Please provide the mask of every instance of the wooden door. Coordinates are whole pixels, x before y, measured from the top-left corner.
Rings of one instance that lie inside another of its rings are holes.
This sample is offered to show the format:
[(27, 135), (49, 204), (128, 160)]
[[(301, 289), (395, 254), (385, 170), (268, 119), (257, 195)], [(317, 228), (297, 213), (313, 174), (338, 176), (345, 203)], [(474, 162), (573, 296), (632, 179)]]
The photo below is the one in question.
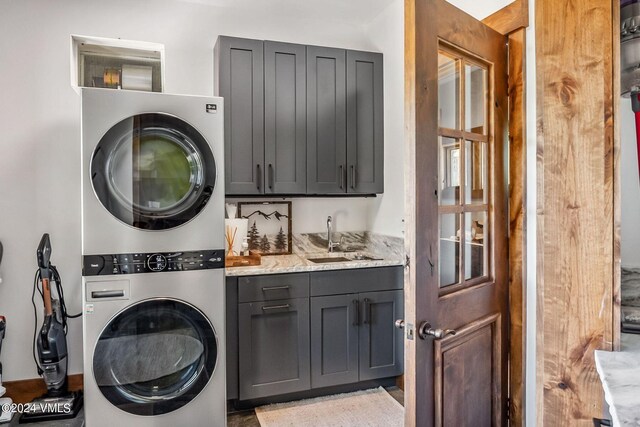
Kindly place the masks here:
[(311, 388), (317, 388), (358, 382), (358, 343), (359, 321), (359, 302), (357, 294), (310, 297), (311, 335)]
[(367, 194), (384, 193), (384, 148), (383, 55), (379, 53), (356, 51), (347, 51), (346, 58), (347, 124), (347, 162), (348, 180), (347, 193)]
[(265, 135), (265, 194), (306, 194), (306, 189), (306, 72), (306, 49), (304, 45), (266, 41), (264, 45)]
[(225, 106), (224, 130), (225, 152), (225, 192), (229, 195), (247, 195), (264, 194), (264, 94), (263, 41), (221, 36), (215, 46), (215, 94), (224, 98)]
[(307, 194), (335, 194), (346, 193), (346, 180), (347, 174), (346, 157), (346, 53), (343, 49), (307, 46)]
[(406, 340), (407, 362), (407, 424), (423, 426), (480, 426), (503, 425), (507, 423), (508, 276), (506, 184), (505, 180), (507, 97), (507, 39), (443, 0), (406, 0), (406, 117), (408, 128), (408, 176), (407, 249), (411, 262), (408, 271), (407, 295), (408, 329), (414, 333)]

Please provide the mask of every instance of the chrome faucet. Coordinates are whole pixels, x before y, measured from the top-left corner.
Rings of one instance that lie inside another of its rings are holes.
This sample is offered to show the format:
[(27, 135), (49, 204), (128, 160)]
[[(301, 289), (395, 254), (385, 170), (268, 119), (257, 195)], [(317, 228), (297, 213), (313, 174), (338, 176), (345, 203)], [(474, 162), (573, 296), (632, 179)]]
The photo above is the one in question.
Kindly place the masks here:
[(327, 232), (328, 238), (327, 236), (328, 244), (328, 252), (330, 253), (334, 252), (334, 248), (340, 246), (340, 245), (342, 241), (342, 238), (340, 242), (333, 242), (332, 237), (332, 217), (328, 215), (327, 222)]

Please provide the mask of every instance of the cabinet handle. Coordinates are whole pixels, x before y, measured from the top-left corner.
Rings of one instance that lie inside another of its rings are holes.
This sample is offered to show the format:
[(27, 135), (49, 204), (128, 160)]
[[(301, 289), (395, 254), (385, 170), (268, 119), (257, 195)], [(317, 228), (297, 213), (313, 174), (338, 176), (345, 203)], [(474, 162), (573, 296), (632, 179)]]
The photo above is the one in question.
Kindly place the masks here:
[(264, 292), (268, 291), (281, 290), (286, 290), (290, 288), (290, 286), (286, 285), (284, 286), (265, 287), (262, 288), (263, 293)]
[(354, 165), (351, 165), (351, 188), (354, 189), (355, 189), (356, 185), (356, 170)]
[(359, 322), (359, 301), (356, 299), (355, 298), (352, 302), (354, 306), (354, 319), (353, 326), (358, 326)]
[(263, 312), (264, 311), (282, 309), (288, 309), (290, 308), (290, 304), (284, 304), (284, 305), (266, 306), (262, 307)]
[(364, 300), (364, 317), (363, 324), (370, 324), (371, 322), (371, 317), (370, 308), (371, 304), (370, 303), (370, 299), (366, 298)]
[(270, 164), (268, 165), (269, 171), (269, 188), (272, 189), (273, 189), (274, 181), (274, 170), (272, 164)]
[(339, 166), (340, 184), (340, 189), (343, 189), (344, 187), (344, 176), (343, 165), (341, 165)]
[(261, 169), (260, 164), (256, 164), (256, 183), (258, 191), (262, 190), (261, 189), (261, 183), (262, 179), (261, 174)]

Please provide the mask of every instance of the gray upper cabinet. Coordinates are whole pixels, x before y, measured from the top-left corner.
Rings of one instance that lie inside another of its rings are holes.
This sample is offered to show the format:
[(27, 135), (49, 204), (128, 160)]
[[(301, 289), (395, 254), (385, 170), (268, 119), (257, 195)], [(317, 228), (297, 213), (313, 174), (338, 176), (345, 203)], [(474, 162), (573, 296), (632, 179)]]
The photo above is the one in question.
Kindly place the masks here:
[(347, 192), (367, 194), (383, 193), (384, 183), (384, 149), (383, 54), (355, 51), (346, 51), (347, 126), (347, 157), (348, 179)]
[(332, 48), (307, 46), (307, 194), (335, 194), (346, 193), (346, 69), (346, 50)]
[(225, 172), (226, 194), (232, 196), (261, 195), (364, 195), (384, 193), (384, 143), (383, 54), (376, 53), (220, 36), (215, 47), (215, 69), (214, 80), (215, 94), (225, 98)]
[(399, 375), (403, 373), (403, 334), (394, 325), (395, 320), (404, 318), (404, 307), (403, 290), (363, 293), (358, 296), (362, 305), (362, 326), (360, 330), (360, 358), (359, 367), (360, 373), (359, 377), (361, 381)]
[(225, 175), (226, 195), (255, 195), (264, 193), (264, 94), (263, 41), (220, 36), (215, 47), (215, 80), (216, 95), (224, 97), (225, 103)]
[(306, 164), (307, 159), (306, 148), (306, 48), (302, 45), (264, 41), (265, 137), (265, 194), (305, 194), (307, 185)]

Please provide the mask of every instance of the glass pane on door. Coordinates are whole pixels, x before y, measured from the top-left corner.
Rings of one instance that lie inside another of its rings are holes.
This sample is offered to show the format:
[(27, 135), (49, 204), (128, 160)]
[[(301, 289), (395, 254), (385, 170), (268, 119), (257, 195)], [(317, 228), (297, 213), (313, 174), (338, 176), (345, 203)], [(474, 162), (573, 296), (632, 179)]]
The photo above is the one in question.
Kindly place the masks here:
[(488, 235), (485, 239), (485, 234), (488, 230), (487, 223), (487, 213), (483, 211), (481, 212), (469, 212), (465, 213), (465, 252), (464, 256), (465, 264), (465, 280), (469, 280), (475, 278), (487, 276), (487, 245)]
[(442, 214), (440, 218), (439, 260), (440, 284), (440, 288), (460, 283), (459, 270), (460, 240), (459, 235), (461, 215), (457, 214)]
[(487, 204), (487, 174), (488, 170), (487, 153), (487, 144), (483, 142), (473, 141), (465, 141), (465, 204)]
[(440, 137), (439, 164), (439, 199), (440, 205), (460, 205), (460, 200), (461, 164), (461, 159), (460, 144), (458, 140), (452, 138)]
[(487, 134), (487, 128), (486, 124), (487, 120), (486, 113), (487, 95), (487, 70), (477, 65), (471, 64), (465, 64), (464, 68), (465, 80), (465, 131), (485, 135)]
[(440, 51), (438, 58), (438, 108), (439, 126), (444, 128), (455, 129), (459, 129), (459, 96), (460, 78), (458, 68), (458, 60)]

